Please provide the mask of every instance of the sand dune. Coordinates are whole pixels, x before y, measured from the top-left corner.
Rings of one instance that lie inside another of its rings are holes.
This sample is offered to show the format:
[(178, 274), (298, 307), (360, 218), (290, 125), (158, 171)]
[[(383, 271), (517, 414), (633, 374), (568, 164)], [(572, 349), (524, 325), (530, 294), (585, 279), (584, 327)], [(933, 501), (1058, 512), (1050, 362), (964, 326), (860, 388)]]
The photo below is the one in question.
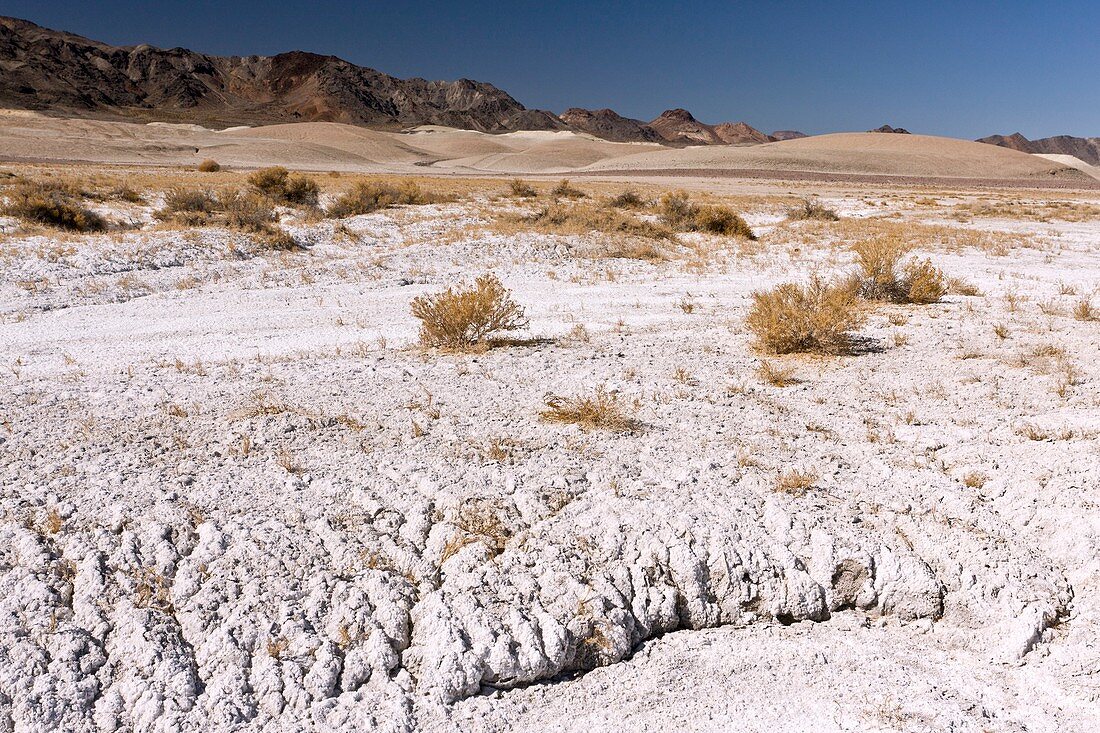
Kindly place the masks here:
[(1015, 151), (957, 139), (917, 135), (889, 135), (865, 133), (838, 133), (747, 147), (712, 146), (680, 149), (668, 149), (604, 161), (590, 166), (590, 170), (742, 169), (927, 177), (1012, 178), (1043, 177), (1065, 171), (1066, 166)]
[(955, 139), (924, 136), (844, 133), (784, 141), (751, 147), (725, 146), (670, 148), (648, 143), (615, 143), (568, 131), (524, 131), (497, 135), (432, 126), (401, 132), (382, 131), (336, 123), (310, 122), (213, 131), (195, 125), (145, 124), (54, 118), (29, 113), (1, 113), (0, 118), (0, 161), (81, 161), (130, 164), (193, 165), (208, 157), (232, 167), (257, 167), (276, 164), (299, 169), (405, 173), (508, 174), (631, 173), (642, 171), (774, 171), (788, 176), (792, 173), (1031, 181), (1094, 185), (1083, 173), (1097, 175), (1061, 158), (1039, 157), (1004, 148)]
[(1039, 153), (1034, 156), (1042, 158), (1066, 165), (1082, 172), (1100, 181), (1100, 166), (1094, 166), (1072, 155), (1060, 154), (1045, 154)]

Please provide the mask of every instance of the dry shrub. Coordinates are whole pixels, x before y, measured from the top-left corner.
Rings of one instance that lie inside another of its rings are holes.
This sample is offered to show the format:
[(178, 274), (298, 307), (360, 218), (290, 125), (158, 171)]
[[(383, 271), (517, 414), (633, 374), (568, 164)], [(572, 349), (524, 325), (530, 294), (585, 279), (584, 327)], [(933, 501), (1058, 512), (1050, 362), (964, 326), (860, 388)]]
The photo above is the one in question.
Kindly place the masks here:
[(312, 178), (299, 174), (292, 174), (280, 165), (258, 170), (249, 175), (248, 182), (253, 190), (276, 201), (294, 205), (309, 206), (317, 206), (320, 191), (319, 186)]
[(252, 189), (259, 193), (276, 199), (280, 197), (285, 187), (289, 172), (286, 168), (279, 166), (274, 166), (256, 170), (247, 177), (247, 182)]
[(638, 209), (646, 207), (650, 204), (633, 190), (628, 189), (613, 197), (608, 201), (608, 205), (615, 208)]
[(221, 225), (240, 231), (262, 235), (259, 241), (269, 248), (280, 250), (291, 250), (299, 247), (290, 235), (276, 226), (277, 218), (270, 199), (255, 192), (226, 191), (217, 196), (207, 191), (181, 188), (173, 188), (166, 193), (164, 207), (156, 213), (157, 218), (190, 226), (209, 225)]
[(691, 202), (687, 194), (683, 191), (667, 193), (658, 202), (658, 214), (662, 222), (674, 230), (712, 233), (724, 236), (737, 236), (755, 240), (755, 235), (741, 216), (728, 207), (715, 205), (699, 205)]
[(839, 221), (839, 217), (835, 210), (829, 209), (815, 199), (809, 198), (805, 198), (798, 206), (788, 209), (786, 213), (787, 219), (793, 221), (811, 220), (826, 221)]
[(141, 193), (128, 186), (123, 185), (113, 188), (109, 193), (109, 197), (114, 199), (136, 204), (146, 203)]
[(756, 237), (743, 218), (729, 207), (723, 206), (708, 205), (696, 207), (691, 230), (730, 237), (740, 237), (752, 240)]
[(165, 192), (163, 208), (156, 213), (157, 219), (175, 221), (182, 224), (195, 225), (207, 223), (213, 214), (220, 210), (220, 205), (216, 197), (209, 191), (179, 187), (174, 187)]
[(846, 283), (833, 284), (816, 275), (805, 286), (794, 283), (784, 283), (769, 291), (753, 292), (753, 303), (745, 324), (756, 337), (759, 347), (768, 352), (779, 354), (799, 352), (824, 353), (841, 353), (851, 347), (852, 337), (850, 332), (863, 322), (863, 314), (854, 288)]
[(401, 181), (395, 185), (377, 181), (364, 181), (356, 184), (348, 191), (340, 195), (327, 211), (328, 216), (335, 218), (345, 218), (369, 213), (394, 206), (405, 205), (420, 205), (445, 201), (445, 198), (427, 193), (412, 181)]
[(854, 245), (853, 249), (860, 270), (857, 276), (860, 295), (869, 300), (922, 304), (936, 303), (947, 291), (947, 282), (942, 272), (933, 266), (930, 260), (911, 261), (902, 268), (901, 263), (911, 249), (899, 236), (883, 236), (865, 240)]
[(200, 162), (197, 168), (198, 172), (205, 172), (209, 173), (214, 172), (219, 172), (221, 169), (221, 165), (216, 161), (212, 159), (205, 159)]
[(534, 198), (538, 196), (537, 190), (527, 182), (520, 179), (513, 179), (509, 184), (511, 196), (521, 198)]
[(1094, 308), (1089, 300), (1085, 298), (1076, 303), (1073, 310), (1073, 316), (1076, 320), (1083, 321), (1091, 321), (1100, 320), (1100, 313)]
[(50, 226), (77, 232), (93, 232), (106, 230), (107, 222), (105, 218), (83, 206), (77, 199), (78, 193), (71, 186), (49, 182), (23, 181), (7, 192), (8, 202), (2, 209), (5, 214), (36, 224)]
[(906, 265), (902, 282), (905, 298), (905, 302), (923, 305), (937, 302), (947, 293), (947, 285), (943, 273), (931, 263), (929, 259), (911, 261)]
[(232, 228), (250, 232), (267, 234), (272, 232), (272, 225), (276, 220), (275, 214), (269, 199), (253, 193), (243, 193), (235, 191), (222, 194), (219, 203), (225, 214), (226, 224)]
[(651, 239), (673, 239), (673, 234), (668, 228), (610, 209), (583, 204), (568, 206), (554, 204), (541, 208), (533, 214), (522, 218), (521, 222), (531, 224), (535, 230), (545, 233), (568, 234), (582, 234), (597, 232), (608, 234), (633, 236)]
[(421, 321), (420, 340), (424, 346), (454, 349), (466, 349), (485, 342), (488, 337), (497, 332), (521, 329), (527, 325), (524, 309), (511, 298), (511, 294), (494, 274), (486, 274), (477, 278), (472, 287), (448, 288), (442, 292), (415, 298), (411, 303), (412, 314)]
[(554, 197), (569, 198), (573, 199), (580, 198), (585, 198), (587, 194), (583, 191), (573, 186), (568, 179), (562, 179), (551, 191), (551, 195)]
[(638, 421), (629, 413), (625, 405), (617, 395), (608, 391), (601, 384), (592, 394), (565, 397), (548, 393), (544, 398), (546, 409), (539, 413), (542, 418), (550, 422), (575, 424), (585, 429), (602, 429), (618, 432), (631, 432), (639, 427)]

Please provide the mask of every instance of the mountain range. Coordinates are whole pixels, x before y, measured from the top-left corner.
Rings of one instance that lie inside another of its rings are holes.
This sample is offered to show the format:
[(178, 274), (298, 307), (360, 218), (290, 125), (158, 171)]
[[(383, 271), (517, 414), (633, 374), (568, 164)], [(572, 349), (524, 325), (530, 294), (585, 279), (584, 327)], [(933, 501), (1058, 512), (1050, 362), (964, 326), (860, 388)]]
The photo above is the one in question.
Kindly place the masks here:
[[(268, 56), (214, 56), (181, 48), (163, 49), (148, 45), (114, 46), (12, 17), (0, 16), (0, 107), (96, 118), (195, 123), (207, 126), (250, 125), (303, 121), (332, 121), (386, 129), (436, 125), (487, 132), (527, 130), (574, 130), (612, 141), (660, 143), (670, 145), (750, 145), (805, 137), (802, 132), (787, 130), (766, 134), (744, 122), (702, 123), (684, 108), (672, 108), (647, 123), (620, 115), (612, 110), (571, 108), (561, 114), (528, 108), (492, 84), (464, 79), (449, 82), (399, 78), (328, 55), (297, 51)], [(1031, 141), (1018, 133), (1008, 136), (995, 135), (978, 140), (1027, 152), (1069, 154), (1095, 165), (1100, 163), (1100, 138), (1054, 137)], [(875, 132), (907, 132), (886, 125)]]
[(1018, 132), (1008, 136), (996, 135), (980, 138), (978, 142), (988, 143), (1030, 153), (1071, 155), (1092, 165), (1100, 165), (1100, 137), (1076, 137), (1064, 135), (1030, 140)]

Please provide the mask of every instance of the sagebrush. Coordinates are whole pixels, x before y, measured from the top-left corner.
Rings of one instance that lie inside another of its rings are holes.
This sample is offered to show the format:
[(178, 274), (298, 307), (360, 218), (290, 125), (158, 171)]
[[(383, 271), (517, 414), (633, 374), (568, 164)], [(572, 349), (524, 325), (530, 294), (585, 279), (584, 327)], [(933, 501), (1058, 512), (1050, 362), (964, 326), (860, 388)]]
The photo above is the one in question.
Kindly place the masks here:
[(477, 278), (471, 287), (450, 287), (441, 292), (415, 298), (411, 304), (412, 315), (421, 321), (419, 337), (424, 346), (454, 349), (466, 349), (486, 342), (492, 334), (524, 328), (528, 323), (523, 308), (511, 298), (511, 294), (494, 274), (486, 274)]
[(842, 353), (851, 347), (853, 339), (852, 331), (863, 323), (864, 317), (855, 289), (847, 282), (832, 283), (815, 274), (806, 285), (795, 283), (783, 283), (770, 290), (755, 292), (746, 325), (755, 336), (759, 347), (768, 353), (781, 354), (800, 352), (829, 354)]

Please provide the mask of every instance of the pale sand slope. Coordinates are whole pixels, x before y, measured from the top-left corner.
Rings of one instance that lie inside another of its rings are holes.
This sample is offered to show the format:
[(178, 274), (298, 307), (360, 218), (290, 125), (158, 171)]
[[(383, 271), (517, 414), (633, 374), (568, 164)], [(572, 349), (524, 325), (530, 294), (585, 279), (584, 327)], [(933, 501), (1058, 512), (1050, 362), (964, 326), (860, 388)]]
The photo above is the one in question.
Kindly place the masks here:
[(1062, 154), (1040, 154), (1035, 154), (1035, 156), (1063, 164), (1076, 169), (1100, 181), (1100, 166), (1095, 166), (1088, 163), (1075, 156)]
[(423, 165), (458, 172), (500, 172), (517, 173), (568, 172), (611, 157), (658, 149), (656, 145), (613, 143), (570, 132), (521, 132), (497, 135), (435, 127), (420, 128), (408, 133), (372, 130), (338, 123), (301, 123), (210, 131), (195, 125), (145, 124), (51, 118), (31, 113), (0, 112), (0, 161), (79, 161), (173, 165), (194, 165), (207, 157), (233, 167), (255, 167), (277, 164), (300, 169), (421, 173)]
[(145, 124), (51, 118), (34, 113), (0, 111), (0, 161), (77, 161), (161, 165), (194, 165), (208, 157), (230, 167), (258, 167), (277, 164), (299, 169), (402, 173), (493, 173), (518, 175), (683, 170), (773, 171), (837, 174), (1051, 181), (1091, 183), (1070, 162), (1049, 160), (999, 147), (953, 139), (924, 136), (842, 133), (749, 147), (719, 146), (679, 149), (639, 143), (614, 143), (571, 132), (528, 131), (497, 135), (438, 127), (423, 127), (407, 132), (378, 131), (336, 123), (300, 123), (211, 131), (195, 125)]
[(1010, 178), (1045, 177), (1066, 167), (1017, 151), (963, 140), (920, 135), (900, 135), (865, 133), (837, 133), (749, 147), (714, 146), (679, 149), (668, 149), (606, 161), (590, 166), (589, 170), (633, 170), (710, 169), (795, 171), (925, 177)]

